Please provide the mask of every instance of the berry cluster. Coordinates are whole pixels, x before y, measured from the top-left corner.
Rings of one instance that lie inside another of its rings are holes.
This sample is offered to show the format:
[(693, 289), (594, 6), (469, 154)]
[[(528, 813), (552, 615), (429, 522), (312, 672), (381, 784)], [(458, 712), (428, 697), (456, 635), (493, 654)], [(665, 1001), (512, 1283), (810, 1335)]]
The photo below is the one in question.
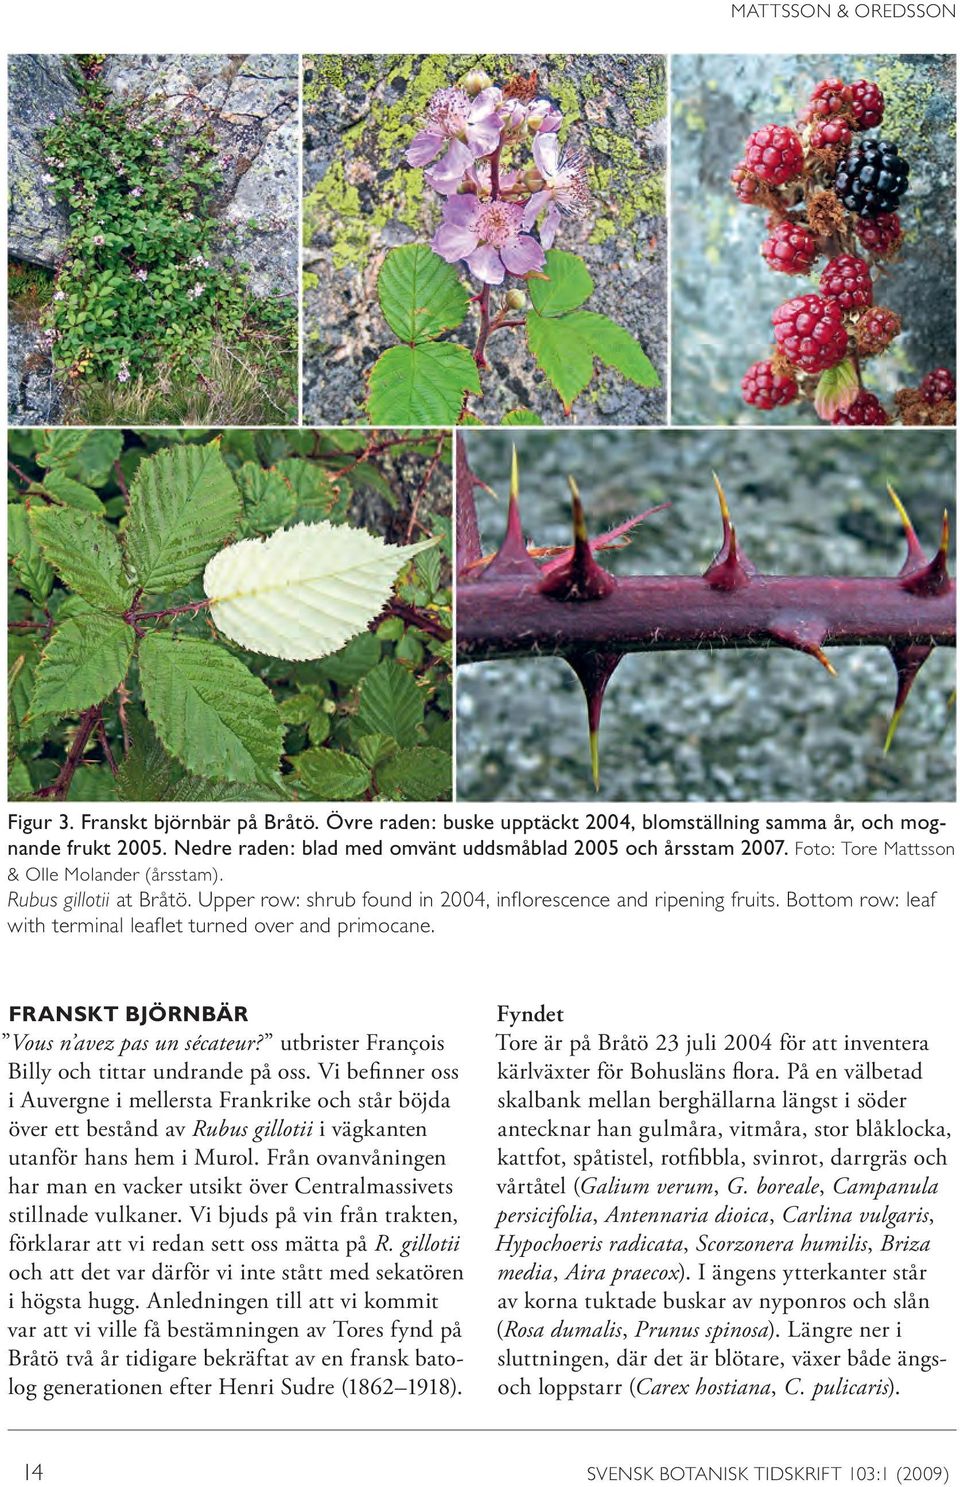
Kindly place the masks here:
[[(880, 87), (865, 78), (849, 84), (837, 76), (818, 82), (794, 127), (768, 123), (751, 134), (730, 181), (743, 204), (760, 206), (769, 214), (761, 254), (774, 273), (809, 276), (825, 258), (814, 292), (798, 292), (773, 312), (774, 355), (751, 365), (741, 380), (744, 402), (767, 411), (801, 398), (812, 402), (820, 417), (837, 425), (884, 425), (892, 417), (862, 382), (862, 363), (885, 352), (902, 329), (899, 315), (874, 301), (874, 268), (899, 253), (903, 235), (897, 208), (908, 187), (910, 167), (893, 142), (865, 137), (865, 132), (882, 125), (885, 104)], [(941, 369), (926, 376), (919, 388), (897, 394), (895, 416), (903, 422), (947, 422), (955, 408), (955, 386), (949, 373)]]

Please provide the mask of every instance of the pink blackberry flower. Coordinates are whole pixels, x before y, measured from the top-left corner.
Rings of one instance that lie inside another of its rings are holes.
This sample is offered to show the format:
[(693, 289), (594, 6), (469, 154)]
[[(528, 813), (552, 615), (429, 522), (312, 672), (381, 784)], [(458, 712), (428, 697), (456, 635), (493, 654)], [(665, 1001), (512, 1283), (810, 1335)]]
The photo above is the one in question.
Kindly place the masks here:
[(427, 106), (424, 129), (414, 136), (406, 152), (406, 159), (411, 166), (418, 167), (437, 161), (425, 176), (436, 191), (449, 197), (457, 192), (465, 172), (474, 160), (490, 154), (499, 145), (503, 124), (498, 109), (502, 100), (501, 90), (494, 87), (485, 89), (472, 99), (463, 88), (442, 88), (435, 93)]
[(545, 260), (543, 249), (537, 240), (523, 231), (524, 207), (501, 200), (483, 202), (473, 195), (451, 196), (444, 206), (444, 220), (430, 243), (436, 253), (450, 263), (463, 259), (476, 278), (487, 284), (500, 284), (507, 272), (521, 276), (542, 267)]
[(523, 225), (527, 229), (533, 226), (541, 212), (545, 210), (546, 214), (540, 227), (540, 240), (545, 249), (553, 244), (562, 213), (580, 216), (585, 212), (590, 197), (583, 156), (576, 152), (561, 153), (557, 133), (540, 131), (534, 139), (533, 152), (538, 172), (544, 185), (532, 195), (524, 210)]

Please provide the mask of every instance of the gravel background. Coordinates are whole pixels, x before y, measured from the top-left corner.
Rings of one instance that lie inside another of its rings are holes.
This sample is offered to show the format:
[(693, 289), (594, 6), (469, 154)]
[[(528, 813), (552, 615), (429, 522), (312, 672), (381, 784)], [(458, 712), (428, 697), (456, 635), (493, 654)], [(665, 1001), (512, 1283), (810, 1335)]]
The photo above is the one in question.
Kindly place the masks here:
[(673, 422), (691, 424), (818, 423), (813, 407), (799, 403), (768, 413), (743, 405), (738, 384), (747, 367), (770, 353), (772, 311), (788, 297), (815, 289), (822, 260), (811, 279), (771, 273), (760, 255), (767, 214), (738, 202), (728, 180), (750, 133), (766, 122), (792, 123), (818, 80), (832, 76), (876, 79), (885, 93), (885, 120), (868, 137), (892, 140), (911, 163), (910, 186), (899, 211), (907, 239), (900, 260), (890, 268), (878, 301), (899, 312), (906, 327), (889, 353), (869, 363), (868, 384), (885, 402), (896, 388), (915, 385), (926, 371), (940, 365), (955, 367), (955, 161), (956, 139), (955, 58), (932, 56), (684, 56), (673, 58), (671, 70), (672, 116), (673, 309), (672, 392)]
[[(478, 506), (485, 551), (498, 544), (502, 530), (512, 441), (519, 447), (524, 531), (538, 545), (569, 542), (566, 474), (577, 476), (594, 533), (667, 498), (674, 505), (641, 525), (631, 547), (604, 559), (615, 572), (701, 572), (719, 545), (720, 526), (710, 472), (720, 473), (745, 550), (761, 570), (784, 573), (893, 574), (903, 561), (902, 529), (884, 490), (889, 480), (904, 500), (927, 550), (934, 548), (943, 506), (954, 502), (955, 435), (931, 430), (807, 431), (470, 431), (465, 435), (474, 472), (503, 496), (498, 504), (480, 492)], [(891, 658), (880, 648), (831, 650), (839, 675), (834, 680), (812, 659), (787, 651), (660, 653), (625, 657), (608, 688), (601, 732), (602, 800), (954, 800), (954, 652), (935, 652), (917, 680), (890, 754), (881, 751), (895, 689)], [(458, 793), (463, 800), (592, 800), (583, 694), (565, 662), (554, 658), (464, 665), (458, 674)]]

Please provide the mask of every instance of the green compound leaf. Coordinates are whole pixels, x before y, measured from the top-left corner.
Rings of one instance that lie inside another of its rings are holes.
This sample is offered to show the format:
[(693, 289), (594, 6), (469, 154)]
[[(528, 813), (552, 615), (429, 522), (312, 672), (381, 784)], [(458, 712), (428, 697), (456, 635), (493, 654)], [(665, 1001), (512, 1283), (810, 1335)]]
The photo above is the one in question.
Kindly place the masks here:
[(594, 361), (592, 348), (562, 317), (554, 319), (528, 314), (526, 324), (528, 345), (537, 363), (561, 398), (565, 412), (569, 413), (576, 397), (586, 389), (593, 375)]
[(431, 747), (415, 747), (399, 751), (380, 765), (376, 777), (378, 789), (384, 795), (394, 799), (428, 801), (450, 796), (452, 785), (452, 767), (450, 755), (439, 749)]
[(396, 741), (384, 734), (372, 733), (358, 737), (356, 744), (358, 754), (365, 764), (374, 769), (385, 760), (396, 754), (398, 747)]
[(399, 340), (410, 345), (432, 339), (443, 331), (459, 327), (467, 311), (468, 296), (453, 266), (445, 262), (426, 245), (417, 244), (393, 248), (386, 256), (377, 280), (377, 291), (384, 317)]
[(527, 281), (527, 287), (534, 310), (541, 316), (553, 318), (581, 306), (593, 291), (594, 283), (582, 259), (577, 255), (552, 248), (546, 254), (545, 272), (549, 277), (545, 280), (532, 278)]
[(541, 417), (531, 410), (519, 408), (507, 413), (502, 420), (502, 426), (543, 426), (543, 421)]
[(100, 518), (89, 513), (62, 507), (33, 506), (30, 515), (31, 527), (47, 558), (65, 584), (96, 608), (121, 612), (128, 606), (133, 590), (123, 570), (121, 550), (114, 530)]
[(359, 724), (367, 731), (386, 735), (392, 738), (402, 747), (414, 743), (423, 720), (424, 703), (416, 684), (406, 668), (391, 660), (384, 660), (367, 675), (362, 686), (357, 717)]
[(479, 374), (471, 353), (463, 346), (450, 342), (430, 342), (422, 345), (392, 347), (381, 355), (371, 371), (369, 382), (368, 411), (371, 421), (378, 426), (449, 426), (458, 422), (467, 393), (480, 394)]
[(128, 561), (138, 585), (147, 593), (159, 593), (182, 586), (198, 576), (207, 560), (222, 546), (238, 524), (242, 513), (240, 496), (230, 472), (221, 455), (218, 440), (206, 445), (179, 445), (162, 450), (140, 463), (130, 491), (130, 512), (124, 536)]
[(278, 461), (274, 471), (290, 485), (295, 497), (294, 513), (298, 520), (312, 522), (327, 518), (342, 519), (349, 503), (350, 490), (344, 481), (334, 481), (329, 471), (305, 458), (288, 458)]
[(122, 431), (114, 429), (59, 429), (45, 431), (35, 459), (41, 467), (58, 471), (84, 486), (100, 487), (106, 484), (113, 473), (113, 465), (120, 457), (123, 445)]
[(576, 397), (586, 388), (592, 378), (595, 358), (617, 370), (630, 380), (644, 387), (660, 386), (658, 374), (639, 345), (628, 332), (605, 316), (584, 310), (575, 310), (568, 314), (551, 317), (529, 314), (526, 321), (528, 344), (538, 364), (560, 396), (568, 414)]
[(27, 508), (20, 504), (9, 504), (7, 508), (7, 546), (17, 586), (26, 591), (35, 604), (42, 608), (50, 595), (53, 584), (53, 570), (45, 559), (30, 524)]
[(94, 490), (65, 474), (60, 469), (53, 469), (46, 475), (42, 488), (44, 492), (63, 505), (92, 513), (100, 518), (104, 515), (104, 504)]
[(33, 715), (48, 714), (56, 716), (79, 713), (103, 701), (123, 680), (131, 659), (135, 638), (133, 629), (122, 620), (96, 611), (90, 611), (62, 621), (45, 647), (37, 670), (31, 709)]
[(108, 766), (82, 762), (74, 774), (66, 797), (69, 801), (88, 802), (99, 802), (115, 800), (115, 779)]
[(284, 798), (284, 792), (277, 786), (240, 785), (204, 779), (185, 773), (177, 761), (167, 753), (143, 712), (135, 708), (128, 713), (129, 750), (120, 764), (115, 782), (115, 799), (126, 802), (163, 801), (174, 803)]
[(204, 574), (204, 590), (211, 603), (210, 613), (218, 628), (230, 639), (247, 649), (291, 660), (314, 659), (328, 655), (365, 628), (380, 611), (390, 595), (394, 581), (406, 561), (439, 539), (397, 547), (363, 529), (323, 521), (276, 531), (267, 541), (245, 540), (226, 546), (209, 561)]
[(21, 759), (13, 759), (8, 770), (7, 787), (7, 797), (10, 802), (28, 798), (33, 793), (34, 787), (27, 767)]
[(579, 311), (563, 318), (566, 325), (572, 324), (575, 331), (591, 343), (594, 356), (607, 366), (612, 368), (637, 385), (647, 388), (660, 387), (659, 375), (640, 345), (628, 331), (603, 314), (587, 311)]
[(352, 686), (377, 665), (381, 658), (381, 642), (377, 635), (367, 632), (358, 636), (348, 644), (322, 660), (318, 669), (320, 674), (340, 686)]
[(370, 770), (361, 760), (353, 756), (327, 748), (308, 750), (296, 756), (294, 761), (299, 779), (308, 798), (320, 800), (344, 800), (357, 798), (369, 788), (371, 780)]
[(274, 469), (264, 469), (258, 464), (248, 462), (241, 467), (235, 477), (243, 499), (244, 515), (242, 530), (245, 535), (259, 534), (267, 535), (292, 519), (296, 509), (296, 495), (289, 482)]
[(32, 635), (13, 633), (8, 634), (8, 680), (7, 687), (9, 744), (11, 748), (21, 748), (43, 736), (45, 729), (44, 722), (28, 721), (36, 671), (41, 652), (40, 645)]
[(141, 685), (148, 715), (164, 747), (190, 772), (204, 777), (250, 783), (276, 783), (284, 726), (269, 688), (249, 671), (241, 661), (207, 639), (153, 632), (142, 640), (139, 656)]

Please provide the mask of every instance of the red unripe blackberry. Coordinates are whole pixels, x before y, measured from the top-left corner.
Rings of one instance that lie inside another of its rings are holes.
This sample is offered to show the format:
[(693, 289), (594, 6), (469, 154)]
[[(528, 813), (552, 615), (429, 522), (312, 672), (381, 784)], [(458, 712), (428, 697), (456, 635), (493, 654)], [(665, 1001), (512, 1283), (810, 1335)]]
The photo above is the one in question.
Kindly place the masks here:
[(926, 374), (921, 382), (919, 390), (924, 400), (931, 405), (941, 402), (955, 401), (956, 393), (955, 379), (947, 368), (938, 368)]
[(817, 238), (806, 228), (791, 221), (784, 221), (779, 224), (761, 246), (761, 252), (770, 268), (776, 271), (791, 274), (804, 274), (809, 271), (818, 254)]
[(869, 265), (862, 259), (852, 254), (841, 254), (829, 261), (821, 275), (819, 283), (820, 294), (838, 303), (845, 312), (872, 305), (873, 289)]
[(731, 172), (730, 180), (739, 199), (745, 204), (753, 204), (759, 193), (761, 183), (753, 171), (747, 168), (746, 162), (742, 161)]
[(860, 318), (856, 327), (856, 340), (858, 349), (862, 356), (876, 355), (886, 349), (900, 332), (902, 325), (900, 317), (893, 311), (885, 307), (878, 306), (868, 310)]
[(821, 149), (831, 147), (846, 148), (850, 145), (853, 136), (850, 125), (846, 119), (837, 117), (816, 124), (810, 134), (810, 143), (812, 147)]
[(801, 122), (808, 122), (830, 118), (846, 110), (850, 99), (850, 88), (839, 78), (831, 78), (820, 81), (814, 89), (808, 104), (801, 114)]
[(754, 363), (744, 375), (741, 382), (743, 400), (748, 404), (767, 411), (778, 406), (785, 406), (795, 399), (798, 391), (796, 382), (791, 378), (777, 372), (768, 360)]
[(782, 354), (791, 365), (810, 373), (818, 373), (839, 363), (847, 353), (848, 337), (843, 322), (843, 311), (835, 300), (811, 293), (788, 300), (775, 311), (772, 318), (775, 337)]
[(850, 101), (857, 128), (863, 130), (876, 127), (881, 123), (884, 112), (884, 98), (880, 89), (875, 83), (862, 79), (850, 86)]
[(781, 185), (799, 176), (803, 168), (803, 146), (797, 134), (787, 126), (777, 125), (765, 125), (753, 133), (746, 142), (744, 165), (769, 185)]
[(887, 415), (882, 405), (872, 392), (861, 391), (854, 402), (847, 408), (834, 414), (831, 424), (845, 426), (880, 426), (887, 424)]
[(857, 217), (853, 227), (857, 237), (864, 248), (881, 256), (890, 252), (900, 244), (902, 237), (902, 228), (899, 216), (894, 212), (885, 212), (873, 217)]

